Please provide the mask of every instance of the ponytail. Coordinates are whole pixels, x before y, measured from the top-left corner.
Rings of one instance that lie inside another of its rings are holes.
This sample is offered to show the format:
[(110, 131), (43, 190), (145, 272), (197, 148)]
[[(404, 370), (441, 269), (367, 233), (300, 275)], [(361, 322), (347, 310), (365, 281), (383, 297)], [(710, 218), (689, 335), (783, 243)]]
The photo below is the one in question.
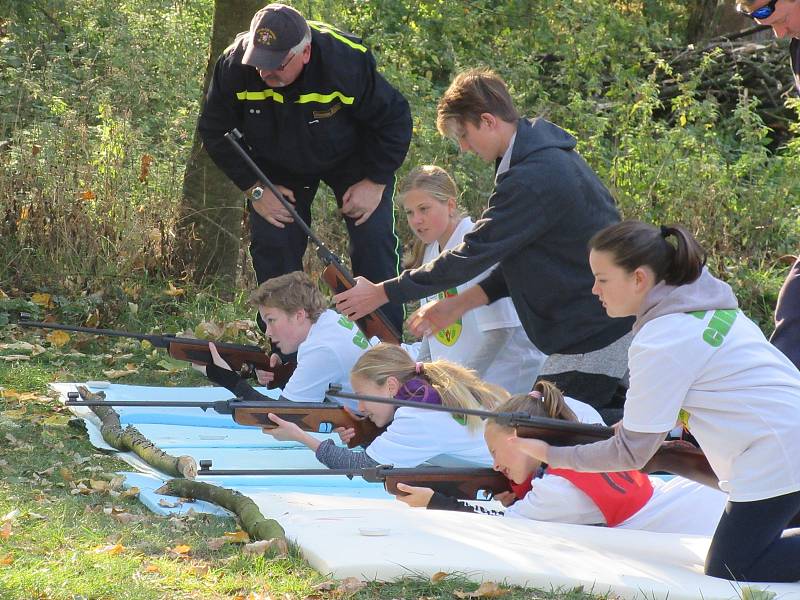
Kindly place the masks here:
[[(589, 250), (606, 252), (612, 255), (615, 264), (629, 272), (643, 266), (651, 268), (655, 274), (657, 282), (662, 281), (670, 285), (682, 285), (691, 283), (699, 277), (706, 262), (707, 254), (688, 230), (678, 225), (657, 227), (638, 221), (629, 220), (608, 227), (595, 234), (589, 242)], [(668, 239), (675, 238), (674, 246)]]
[[(577, 422), (578, 418), (571, 408), (567, 405), (563, 394), (559, 388), (549, 381), (540, 380), (535, 383), (532, 391), (527, 394), (519, 394), (514, 396), (497, 406), (494, 412), (513, 413), (523, 413), (533, 417), (544, 417), (573, 422)], [(493, 426), (501, 427), (496, 420), (490, 417), (489, 421)]]
[[(398, 346), (382, 343), (371, 348), (359, 357), (351, 371), (351, 376), (355, 376), (382, 386), (389, 377), (395, 377), (402, 385), (415, 378), (419, 378), (430, 384), (436, 391), (441, 399), (442, 406), (450, 408), (463, 408), (485, 410), (492, 410), (496, 405), (509, 397), (508, 392), (501, 387), (482, 381), (475, 371), (445, 360), (439, 360), (428, 363), (415, 363), (407, 352)], [(464, 420), (461, 415), (454, 414), (458, 420), (465, 423), (472, 432), (481, 426), (481, 418), (474, 416), (469, 416)]]

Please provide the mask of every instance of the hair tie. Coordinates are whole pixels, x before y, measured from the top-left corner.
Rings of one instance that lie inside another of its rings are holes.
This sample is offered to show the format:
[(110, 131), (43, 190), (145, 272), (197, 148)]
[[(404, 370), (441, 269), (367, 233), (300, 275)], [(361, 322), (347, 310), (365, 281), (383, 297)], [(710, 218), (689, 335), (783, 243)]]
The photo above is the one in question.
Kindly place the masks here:
[(661, 235), (663, 238), (667, 238), (671, 233), (670, 228), (666, 226), (662, 225), (660, 227), (660, 231)]
[(527, 394), (529, 396), (537, 400), (541, 400), (542, 398), (542, 393), (537, 390), (533, 390)]
[(423, 373), (423, 368), (424, 366), (422, 362), (416, 362), (415, 365), (415, 371), (417, 375), (419, 375)]

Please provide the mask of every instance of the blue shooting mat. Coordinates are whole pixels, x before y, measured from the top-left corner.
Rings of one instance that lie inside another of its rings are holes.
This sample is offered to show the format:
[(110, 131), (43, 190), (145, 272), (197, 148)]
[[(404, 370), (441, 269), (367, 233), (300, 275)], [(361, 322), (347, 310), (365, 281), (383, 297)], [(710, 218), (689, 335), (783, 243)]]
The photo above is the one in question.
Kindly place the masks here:
[[(120, 418), (121, 424), (134, 426), (158, 447), (173, 456), (191, 455), (199, 465), (200, 460), (212, 460), (214, 469), (325, 469), (304, 444), (278, 441), (255, 427), (242, 426), (234, 422), (231, 415), (219, 414), (211, 409), (205, 411), (196, 407), (114, 407)], [(196, 480), (237, 490), (246, 494), (257, 492), (280, 493), (300, 492), (328, 496), (351, 496), (355, 498), (392, 499), (380, 483), (369, 483), (358, 477), (351, 480), (341, 475), (281, 476), (202, 476)], [(138, 472), (125, 472), (125, 488), (138, 487), (140, 501), (155, 513), (163, 515), (183, 514), (189, 511), (228, 514), (225, 510), (205, 502), (179, 502), (173, 497), (159, 495), (154, 492), (170, 477), (153, 469), (133, 453), (116, 451), (105, 443), (99, 430), (99, 420), (88, 408), (70, 407), (73, 412), (84, 419), (91, 443), (97, 448), (117, 452), (117, 456), (136, 468)], [(104, 391), (107, 401), (184, 401), (189, 402), (226, 400), (232, 397), (226, 389), (214, 387), (174, 388), (112, 384), (99, 388), (88, 386), (93, 392)], [(66, 401), (68, 391), (75, 391), (78, 384), (59, 383), (50, 385)], [(320, 440), (331, 439), (340, 444), (338, 435), (312, 434)], [(281, 391), (260, 388), (261, 393), (277, 398)]]

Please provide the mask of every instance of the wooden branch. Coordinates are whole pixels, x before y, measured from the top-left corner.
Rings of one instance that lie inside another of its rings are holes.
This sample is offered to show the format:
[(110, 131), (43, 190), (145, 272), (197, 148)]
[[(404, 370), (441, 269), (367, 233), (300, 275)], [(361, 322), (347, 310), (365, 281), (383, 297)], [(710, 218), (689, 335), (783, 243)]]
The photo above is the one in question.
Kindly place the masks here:
[[(120, 423), (119, 415), (113, 408), (104, 406), (92, 406), (92, 411), (101, 419), (101, 433), (104, 440), (111, 446), (118, 450), (125, 451), (132, 451), (150, 465), (162, 472), (175, 477), (195, 478), (197, 472), (197, 464), (193, 457), (187, 455), (176, 457), (169, 455), (156, 446), (137, 429), (130, 425), (123, 429)], [(93, 393), (84, 386), (78, 386), (78, 392), (85, 401), (102, 401), (106, 398), (104, 392)]]
[(204, 482), (192, 481), (185, 479), (174, 479), (165, 483), (156, 493), (186, 498), (190, 498), (202, 500), (216, 504), (234, 513), (237, 517), (243, 530), (254, 540), (268, 540), (276, 538), (284, 538), (285, 534), (284, 530), (277, 521), (265, 518), (253, 500), (237, 491), (212, 485)]

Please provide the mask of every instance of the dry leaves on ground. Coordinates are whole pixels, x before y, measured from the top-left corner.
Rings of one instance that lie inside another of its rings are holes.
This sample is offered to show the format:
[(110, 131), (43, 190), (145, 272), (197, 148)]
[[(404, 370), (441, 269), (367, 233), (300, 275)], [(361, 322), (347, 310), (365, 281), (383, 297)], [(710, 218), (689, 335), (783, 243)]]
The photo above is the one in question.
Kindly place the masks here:
[(465, 592), (457, 590), (452, 593), (457, 597), (462, 599), (473, 598), (496, 598), (510, 593), (510, 590), (502, 588), (493, 582), (484, 582), (473, 592)]

